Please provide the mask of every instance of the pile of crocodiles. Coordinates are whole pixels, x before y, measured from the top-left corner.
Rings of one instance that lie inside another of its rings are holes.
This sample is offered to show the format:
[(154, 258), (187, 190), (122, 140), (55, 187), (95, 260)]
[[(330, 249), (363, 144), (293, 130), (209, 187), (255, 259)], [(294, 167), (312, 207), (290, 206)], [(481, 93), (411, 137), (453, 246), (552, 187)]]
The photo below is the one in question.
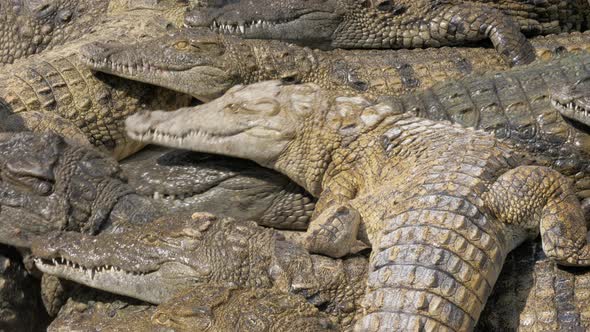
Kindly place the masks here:
[(590, 327), (590, 113), (590, 2), (586, 0), (286, 0), (0, 0), (0, 331), (588, 331)]

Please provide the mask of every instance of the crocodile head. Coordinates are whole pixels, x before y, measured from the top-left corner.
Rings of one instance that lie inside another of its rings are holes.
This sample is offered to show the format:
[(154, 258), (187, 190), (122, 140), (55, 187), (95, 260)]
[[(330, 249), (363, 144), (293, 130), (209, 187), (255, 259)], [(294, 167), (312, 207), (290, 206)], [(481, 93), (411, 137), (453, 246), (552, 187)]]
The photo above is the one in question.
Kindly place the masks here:
[(272, 230), (255, 227), (229, 219), (217, 219), (212, 215), (204, 213), (196, 213), (192, 215), (180, 214), (163, 217), (147, 225), (117, 234), (101, 233), (94, 237), (76, 232), (55, 232), (39, 238), (33, 244), (32, 249), (36, 265), (43, 272), (110, 292), (129, 296), (153, 303), (162, 303), (180, 290), (204, 283), (219, 283), (227, 285), (270, 287), (270, 280), (268, 276)]
[[(325, 48), (388, 48), (389, 43), (396, 38), (396, 30), (403, 24), (414, 24), (433, 10), (435, 5), (440, 3), (424, 0), (417, 1), (401, 0), (289, 0), (285, 1), (263, 0), (241, 1), (218, 8), (196, 9), (189, 12), (185, 17), (185, 24), (194, 27), (206, 27), (213, 31), (225, 34), (229, 34), (251, 39), (272, 39), (288, 41), (312, 47)], [(442, 21), (448, 18), (441, 18), (437, 21)], [(408, 39), (404, 43), (411, 43)]]
[(555, 91), (551, 94), (551, 101), (553, 105), (561, 114), (563, 116), (573, 121), (581, 124), (589, 128), (587, 131), (590, 132), (590, 76), (580, 79), (572, 84), (564, 84), (559, 90)]
[(322, 178), (334, 150), (340, 148), (341, 142), (353, 140), (364, 130), (380, 122), (386, 106), (366, 107), (371, 104), (364, 98), (333, 97), (315, 84), (303, 84), (291, 85), (277, 81), (267, 81), (244, 86), (236, 86), (221, 97), (203, 105), (170, 112), (140, 112), (126, 119), (126, 132), (132, 139), (161, 145), (248, 159), (287, 175), (313, 195), (319, 195)]
[(0, 7), (0, 15), (4, 15), (0, 23), (0, 64), (10, 63), (19, 58), (40, 52), (49, 47), (60, 45), (69, 40), (75, 39), (90, 31), (98, 20), (107, 10), (110, 1), (100, 0), (24, 0), (15, 2), (12, 6), (5, 1)]
[(172, 33), (150, 41), (138, 43), (130, 46), (116, 43), (92, 43), (83, 47), (80, 53), (81, 60), (95, 70), (134, 80), (169, 88), (173, 90), (189, 94), (203, 101), (208, 101), (219, 96), (225, 91), (237, 83), (237, 70), (230, 65), (237, 61), (226, 54), (226, 48), (221, 37), (210, 33), (203, 33), (195, 31), (185, 30)]
[(154, 203), (164, 214), (195, 211), (206, 211), (214, 214), (236, 218), (240, 220), (252, 220), (260, 224), (277, 228), (306, 229), (314, 207), (314, 199), (301, 188), (279, 173), (259, 166), (251, 161), (189, 151), (151, 147), (125, 161), (122, 165), (131, 185), (137, 193), (154, 199)]
[(207, 27), (216, 32), (238, 35), (245, 38), (258, 39), (278, 39), (286, 41), (297, 41), (304, 40), (306, 45), (322, 47), (331, 45), (333, 35), (344, 19), (344, 13), (336, 0), (321, 1), (317, 0), (288, 0), (284, 1), (262, 0), (254, 1), (241, 1), (229, 4), (220, 8), (196, 9), (185, 16), (185, 24), (194, 27)]
[(77, 146), (54, 134), (41, 135), (28, 132), (6, 133), (0, 136), (0, 242), (17, 246), (28, 247), (33, 236), (56, 230), (69, 230), (93, 233), (105, 229), (115, 230), (121, 222), (132, 221), (147, 222), (154, 212), (146, 199), (132, 193), (130, 188), (122, 180), (119, 167), (115, 161), (88, 147)]

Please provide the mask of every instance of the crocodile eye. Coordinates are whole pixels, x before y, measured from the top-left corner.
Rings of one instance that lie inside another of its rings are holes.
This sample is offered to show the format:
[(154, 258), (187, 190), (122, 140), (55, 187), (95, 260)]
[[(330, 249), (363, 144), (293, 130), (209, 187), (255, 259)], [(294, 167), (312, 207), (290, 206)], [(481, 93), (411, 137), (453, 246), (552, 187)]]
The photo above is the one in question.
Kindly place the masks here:
[(34, 9), (34, 11), (35, 15), (39, 18), (43, 18), (48, 16), (54, 14), (57, 8), (56, 5), (52, 4), (44, 4)]
[(179, 41), (175, 43), (174, 46), (176, 49), (181, 50), (186, 49), (189, 45), (190, 44), (186, 41)]
[(146, 243), (151, 244), (155, 243), (158, 241), (158, 237), (154, 234), (153, 233), (149, 233), (145, 235), (143, 235), (140, 239), (140, 240)]
[(64, 10), (60, 12), (59, 12), (57, 17), (60, 22), (64, 23), (70, 21), (73, 15), (72, 11), (70, 10)]
[(383, 0), (379, 1), (376, 1), (375, 6), (377, 10), (385, 12), (389, 12), (395, 15), (400, 15), (404, 13), (407, 9), (406, 6), (393, 4), (393, 1), (389, 0)]
[(156, 324), (166, 326), (170, 325), (170, 318), (167, 314), (161, 313), (156, 313), (152, 318), (152, 322), (153, 320)]

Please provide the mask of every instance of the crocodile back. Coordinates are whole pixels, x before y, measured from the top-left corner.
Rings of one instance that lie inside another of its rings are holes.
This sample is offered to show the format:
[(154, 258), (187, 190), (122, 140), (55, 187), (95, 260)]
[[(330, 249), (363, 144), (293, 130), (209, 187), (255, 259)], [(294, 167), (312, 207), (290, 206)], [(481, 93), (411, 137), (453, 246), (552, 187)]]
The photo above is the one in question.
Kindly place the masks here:
[(400, 331), (438, 328), (443, 331), (464, 331), (473, 329), (500, 272), (507, 253), (524, 240), (528, 234), (508, 227), (491, 216), (481, 198), (498, 176), (518, 164), (518, 157), (489, 134), (436, 123), (415, 118), (400, 121), (381, 135), (382, 146), (393, 168), (381, 167), (384, 173), (396, 172), (397, 183), (380, 186), (377, 193), (368, 194), (358, 206), (363, 206), (362, 214), (373, 249), (371, 257), (367, 293), (363, 305), (366, 314), (356, 325), (358, 331), (384, 331), (394, 327)]

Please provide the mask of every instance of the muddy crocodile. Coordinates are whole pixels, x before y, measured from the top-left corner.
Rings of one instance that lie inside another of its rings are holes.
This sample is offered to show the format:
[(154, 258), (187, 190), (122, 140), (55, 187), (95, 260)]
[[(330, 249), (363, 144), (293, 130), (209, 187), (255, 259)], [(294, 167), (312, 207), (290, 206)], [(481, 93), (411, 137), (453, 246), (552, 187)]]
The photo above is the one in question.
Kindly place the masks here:
[(129, 223), (146, 223), (152, 220), (157, 214), (148, 199), (135, 193), (124, 181), (120, 168), (116, 162), (93, 148), (71, 142), (53, 133), (39, 134), (28, 132), (0, 134), (0, 243), (21, 247), (29, 247), (31, 237), (54, 230), (66, 230), (79, 231), (92, 234), (101, 231), (121, 231)]
[[(368, 97), (377, 97), (383, 95), (393, 95), (426, 88), (438, 82), (471, 74), (508, 69), (496, 52), (482, 48), (453, 48), (401, 50), (395, 52), (380, 50), (344, 50), (320, 51), (275, 41), (246, 40), (235, 37), (185, 29), (161, 37), (131, 45), (116, 43), (92, 43), (81, 51), (82, 60), (94, 70), (164, 87), (188, 94), (203, 101), (208, 101), (218, 97), (235, 84), (248, 84), (264, 80), (277, 79), (300, 82), (311, 82), (343, 94), (362, 94)], [(553, 35), (530, 39), (539, 58), (547, 60), (560, 53), (590, 49), (590, 32)]]
[[(20, 130), (25, 129), (39, 131), (51, 130), (73, 139), (77, 138), (79, 142), (86, 140), (93, 145), (111, 153), (118, 158), (124, 157), (138, 150), (142, 146), (127, 139), (123, 132), (123, 119), (137, 110), (156, 106), (171, 109), (189, 105), (190, 97), (164, 89), (151, 86), (137, 82), (131, 82), (108, 75), (96, 75), (79, 61), (77, 54), (80, 46), (90, 41), (115, 39), (136, 42), (147, 36), (155, 36), (165, 33), (169, 21), (162, 17), (162, 10), (145, 10), (134, 11), (109, 18), (99, 25), (95, 26), (82, 38), (63, 47), (24, 59), (12, 65), (3, 67), (0, 73), (0, 126), (4, 130)], [(141, 18), (141, 24), (136, 23)]]
[(277, 231), (259, 226), (252, 222), (237, 221), (231, 218), (219, 218), (207, 213), (181, 213), (162, 217), (147, 225), (116, 234), (101, 233), (93, 237), (76, 232), (52, 232), (36, 239), (32, 246), (36, 266), (43, 272), (96, 288), (157, 304), (165, 302), (183, 289), (212, 284), (236, 286), (243, 288), (272, 288), (282, 292), (300, 295), (332, 317), (344, 327), (350, 326), (359, 314), (367, 273), (367, 261), (365, 257), (355, 256), (342, 260), (329, 258), (321, 255), (311, 255), (301, 247), (285, 240)]
[(91, 308), (87, 308), (82, 312), (71, 310), (54, 321), (48, 329), (49, 332), (68, 332), (73, 330), (83, 332), (97, 331), (126, 332), (134, 331), (151, 332), (167, 331), (174, 332), (209, 331), (249, 331), (253, 332), (272, 331), (339, 331), (338, 326), (332, 323), (328, 317), (299, 296), (284, 293), (269, 289), (239, 289), (235, 287), (207, 285), (184, 291), (157, 307), (137, 305), (133, 306), (123, 304), (119, 302), (93, 303)]
[(190, 151), (167, 149), (155, 146), (151, 146), (122, 161), (121, 165), (129, 184), (136, 193), (153, 199), (153, 205), (162, 215), (180, 212), (204, 211), (241, 220), (252, 220), (262, 225), (279, 229), (302, 230), (306, 229), (315, 205), (315, 198), (283, 175), (246, 160)]
[(339, 258), (372, 245), (366, 297), (363, 302), (364, 316), (355, 324), (358, 331), (435, 329), (457, 331), (472, 330), (499, 274), (507, 254), (525, 240), (541, 235), (544, 250), (549, 257), (563, 265), (590, 265), (590, 248), (584, 215), (569, 179), (547, 167), (530, 165), (526, 157), (487, 133), (411, 116), (395, 105), (373, 104), (361, 97), (335, 97), (313, 84), (285, 85), (278, 80), (231, 88), (224, 96), (206, 104), (171, 112), (140, 112), (126, 119), (127, 133), (133, 138), (144, 142), (250, 159), (287, 175), (319, 199), (306, 237), (306, 248), (312, 252)]

